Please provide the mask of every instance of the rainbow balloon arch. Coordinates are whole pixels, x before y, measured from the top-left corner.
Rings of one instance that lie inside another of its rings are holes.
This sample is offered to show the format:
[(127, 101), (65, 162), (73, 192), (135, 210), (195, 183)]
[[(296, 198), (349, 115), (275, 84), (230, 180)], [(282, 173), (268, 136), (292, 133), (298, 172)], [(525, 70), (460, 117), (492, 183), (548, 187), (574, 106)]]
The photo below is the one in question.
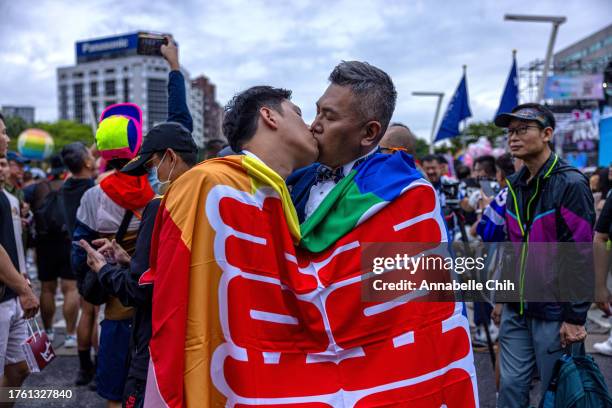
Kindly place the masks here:
[(24, 131), (19, 135), (17, 144), (19, 153), (28, 159), (41, 161), (50, 157), (54, 150), (54, 142), (52, 136), (46, 131), (39, 129), (31, 128)]

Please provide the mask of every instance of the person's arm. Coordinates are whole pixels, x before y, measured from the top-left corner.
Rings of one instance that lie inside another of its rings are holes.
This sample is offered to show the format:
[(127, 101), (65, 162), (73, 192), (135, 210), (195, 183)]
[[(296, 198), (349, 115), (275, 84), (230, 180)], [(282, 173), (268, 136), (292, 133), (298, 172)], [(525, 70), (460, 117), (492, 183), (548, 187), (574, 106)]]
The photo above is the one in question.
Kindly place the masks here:
[(137, 238), (135, 251), (131, 259), (128, 267), (124, 267), (113, 265), (106, 265), (99, 270), (99, 279), (102, 286), (119, 299), (124, 306), (140, 306), (151, 300), (151, 286), (139, 286), (139, 280), (142, 275), (149, 267), (149, 260), (151, 249), (151, 243), (155, 222), (161, 199), (154, 199), (144, 210)]
[(193, 120), (188, 108), (186, 96), (185, 80), (180, 70), (178, 51), (176, 44), (171, 37), (166, 37), (168, 41), (168, 45), (162, 45), (161, 50), (162, 56), (168, 61), (171, 70), (169, 74), (168, 89), (168, 121), (181, 123), (184, 126), (191, 132), (193, 131)]
[[(560, 213), (570, 232), (570, 236), (561, 238), (570, 242), (583, 243), (592, 243), (593, 237), (593, 228), (595, 217), (593, 198), (587, 180), (571, 180), (562, 195)], [(586, 337), (585, 322), (591, 302), (586, 301), (582, 302), (563, 302), (563, 321), (560, 332), (561, 343), (562, 347), (575, 342), (583, 341)], [(579, 272), (585, 269), (581, 259), (570, 259), (561, 254), (561, 259), (565, 269)], [(571, 268), (572, 263), (577, 265)]]
[(0, 281), (10, 288), (18, 295), (21, 306), (24, 312), (24, 318), (31, 318), (35, 316), (39, 307), (39, 303), (38, 299), (30, 287), (26, 278), (17, 271), (12, 262), (4, 247), (0, 245)]
[(612, 314), (611, 304), (612, 302), (612, 295), (607, 287), (607, 277), (612, 253), (608, 247), (608, 242), (610, 238), (609, 232), (612, 226), (612, 194), (606, 200), (595, 229), (595, 234), (593, 242), (594, 267), (595, 271), (595, 300), (598, 308), (608, 315)]

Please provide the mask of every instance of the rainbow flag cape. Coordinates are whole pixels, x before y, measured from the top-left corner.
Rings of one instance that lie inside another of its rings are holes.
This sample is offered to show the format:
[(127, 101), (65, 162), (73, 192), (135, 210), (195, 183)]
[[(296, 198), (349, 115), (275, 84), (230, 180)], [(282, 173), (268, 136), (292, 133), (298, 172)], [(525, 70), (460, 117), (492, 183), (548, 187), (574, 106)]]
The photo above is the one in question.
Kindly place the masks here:
[(158, 214), (152, 246), (151, 269), (143, 279), (154, 283), (151, 355), (145, 402), (146, 407), (392, 407), (478, 407), (476, 380), (467, 319), (463, 316), (460, 302), (362, 302), (360, 251), (365, 242), (446, 242), (446, 231), (434, 190), (414, 168), (409, 156), (399, 153), (391, 156), (375, 155), (341, 181), (301, 228), (284, 182), (279, 175), (257, 159), (246, 156), (232, 156), (203, 162), (176, 180), (167, 193)]

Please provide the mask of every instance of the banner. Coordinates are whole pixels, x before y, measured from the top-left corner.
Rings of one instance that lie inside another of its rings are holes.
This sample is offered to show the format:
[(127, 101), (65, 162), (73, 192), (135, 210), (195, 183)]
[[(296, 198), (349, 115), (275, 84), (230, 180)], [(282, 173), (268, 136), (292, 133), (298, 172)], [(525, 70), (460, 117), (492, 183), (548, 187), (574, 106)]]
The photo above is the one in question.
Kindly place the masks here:
[(549, 77), (546, 84), (544, 95), (545, 99), (566, 100), (600, 100), (604, 99), (603, 85), (603, 74), (593, 74), (591, 75), (570, 76), (568, 75), (554, 75)]

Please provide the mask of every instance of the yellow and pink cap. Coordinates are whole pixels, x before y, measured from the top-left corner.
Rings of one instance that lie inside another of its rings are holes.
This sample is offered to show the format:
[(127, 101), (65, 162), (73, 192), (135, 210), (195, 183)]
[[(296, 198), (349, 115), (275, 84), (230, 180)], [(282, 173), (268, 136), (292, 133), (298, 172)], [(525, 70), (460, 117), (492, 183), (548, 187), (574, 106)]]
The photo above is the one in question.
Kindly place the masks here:
[(122, 159), (131, 159), (136, 156), (142, 143), (142, 111), (138, 105), (131, 103), (122, 103), (108, 106), (101, 114), (97, 132), (95, 137), (98, 150), (105, 160)]

